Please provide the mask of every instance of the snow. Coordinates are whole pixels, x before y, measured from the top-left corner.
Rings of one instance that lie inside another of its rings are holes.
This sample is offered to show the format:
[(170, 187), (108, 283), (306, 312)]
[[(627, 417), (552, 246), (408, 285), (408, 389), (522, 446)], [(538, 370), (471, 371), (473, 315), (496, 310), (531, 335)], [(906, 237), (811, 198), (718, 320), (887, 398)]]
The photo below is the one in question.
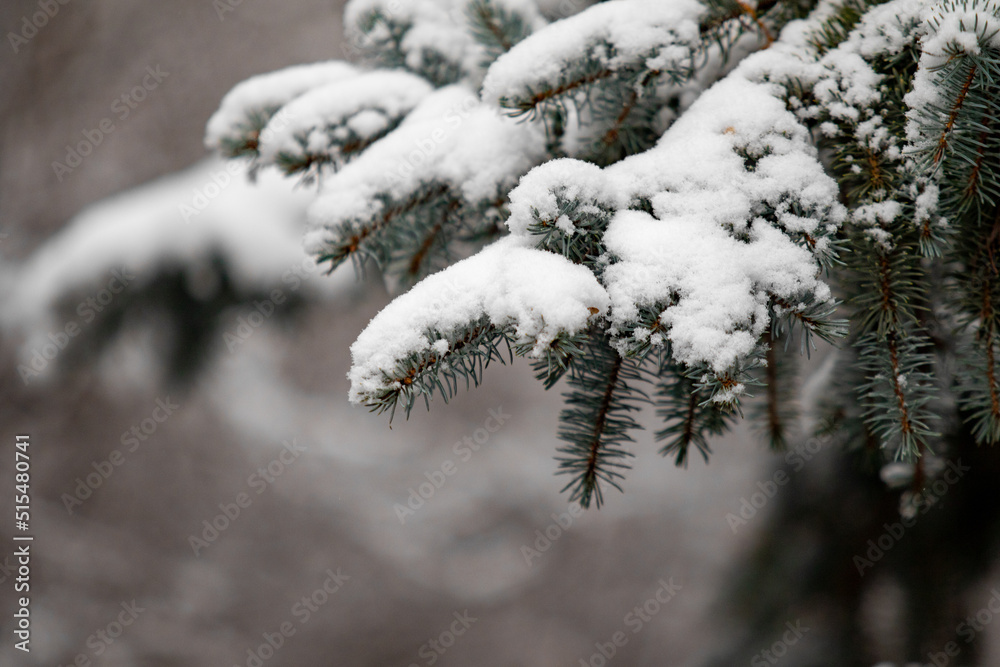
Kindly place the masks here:
[(557, 87), (563, 80), (566, 70), (594, 58), (612, 73), (641, 61), (648, 70), (665, 69), (673, 63), (683, 66), (691, 59), (699, 41), (698, 19), (706, 9), (694, 0), (611, 0), (591, 7), (575, 15), (541, 29), (498, 58), (489, 69), (483, 84), (483, 100), (493, 104), (503, 104), (503, 99), (514, 100), (529, 97), (534, 92)]
[(928, 36), (924, 41), (922, 46), (927, 58), (922, 60), (922, 64), (928, 68), (935, 68), (945, 64), (956, 54), (979, 55), (982, 47), (1000, 49), (1000, 4), (992, 0), (980, 0), (975, 2), (947, 4), (935, 7), (928, 19)]
[[(706, 364), (719, 373), (749, 355), (769, 323), (766, 307), (770, 294), (796, 303), (807, 294), (822, 302), (830, 299), (829, 289), (817, 278), (819, 263), (801, 234), (812, 236), (817, 251), (828, 250), (828, 238), (845, 218), (835, 182), (822, 169), (807, 131), (785, 107), (774, 84), (750, 82), (741, 68), (703, 94), (650, 151), (626, 159), (604, 170), (627, 201), (649, 200), (655, 215), (637, 211), (619, 211), (604, 237), (609, 252), (618, 260), (606, 269), (604, 279), (612, 300), (611, 322), (619, 327), (634, 321), (641, 306), (666, 307), (659, 321), (667, 328), (674, 358), (686, 364)], [(746, 167), (741, 153), (757, 159), (752, 169)], [(747, 71), (756, 72), (752, 55)]]
[(395, 202), (406, 202), (428, 186), (445, 185), (460, 199), (471, 206), (488, 205), (502, 198), (524, 173), (543, 160), (545, 148), (544, 136), (540, 128), (514, 122), (479, 102), (472, 90), (464, 86), (456, 85), (439, 89), (424, 99), (395, 130), (369, 147), (366, 151), (325, 182), (323, 192), (309, 211), (314, 230), (307, 236), (306, 247), (312, 254), (321, 252), (330, 229), (349, 224), (365, 226), (387, 207), (384, 196)]
[(618, 194), (600, 168), (592, 164), (572, 159), (564, 158), (550, 161), (534, 169), (523, 177), (517, 187), (510, 192), (510, 216), (506, 223), (512, 234), (527, 237), (529, 225), (541, 221), (557, 220), (557, 226), (569, 235), (574, 229), (572, 222), (561, 214), (558, 199), (565, 201), (587, 201), (586, 205), (581, 208), (581, 212), (616, 209), (621, 207)]
[[(702, 95), (650, 150), (603, 169), (574, 159), (556, 159), (530, 170), (510, 194), (509, 239), (443, 273), (425, 280), (382, 312), (356, 343), (352, 398), (357, 402), (385, 387), (384, 373), (408, 354), (429, 348), (426, 329), (440, 327), (447, 332), (484, 314), (480, 284), (495, 289), (504, 282), (495, 276), (499, 250), (532, 244), (529, 226), (539, 220), (551, 221), (566, 234), (576, 233), (575, 224), (564, 215), (567, 202), (610, 218), (603, 240), (609, 256), (602, 258), (600, 280), (588, 268), (587, 279), (557, 285), (549, 277), (527, 280), (537, 293), (534, 298), (553, 297), (575, 305), (574, 322), (558, 322), (544, 309), (546, 326), (573, 331), (587, 321), (584, 303), (606, 310), (593, 296), (602, 283), (609, 308), (606, 315), (614, 333), (633, 328), (641, 308), (659, 308), (662, 331), (636, 330), (636, 338), (669, 345), (675, 359), (689, 365), (704, 365), (717, 373), (726, 372), (752, 354), (770, 323), (768, 305), (774, 297), (789, 303), (792, 310), (831, 299), (830, 289), (819, 279), (820, 255), (831, 252), (830, 239), (846, 218), (836, 183), (821, 166), (809, 131), (785, 105), (783, 88), (772, 81), (771, 64), (780, 60), (767, 52), (754, 56)], [(543, 80), (549, 61), (574, 52), (596, 34), (620, 40), (622, 53), (651, 48), (642, 31), (626, 36), (610, 21), (629, 0), (617, 0), (581, 13), (572, 25), (590, 30), (554, 32), (564, 38), (545, 40), (545, 29), (502, 58), (487, 79), (500, 82), (507, 66)], [(357, 192), (376, 174), (367, 165), (357, 178), (333, 188), (344, 193), (327, 198), (321, 211), (329, 218), (371, 204), (371, 194)], [(876, 143), (887, 141), (874, 125), (864, 129)], [(536, 263), (553, 262), (545, 252), (525, 255)], [(531, 52), (531, 62), (545, 66), (512, 65)], [(669, 12), (684, 13), (685, 3), (669, 4)], [(441, 286), (450, 279), (463, 288), (450, 290)], [(533, 321), (521, 333), (534, 332), (539, 325)], [(628, 340), (619, 339), (619, 350), (628, 350)], [(392, 164), (382, 155), (371, 163)]]
[[(510, 289), (496, 276), (498, 256), (519, 244), (531, 244), (528, 226), (538, 219), (554, 220), (569, 234), (573, 223), (561, 219), (560, 199), (614, 215), (603, 237), (611, 263), (602, 271), (611, 325), (621, 330), (637, 318), (640, 306), (658, 307), (674, 358), (689, 365), (704, 364), (721, 374), (751, 354), (769, 325), (768, 302), (774, 296), (795, 304), (831, 300), (829, 288), (818, 279), (819, 263), (814, 252), (829, 251), (829, 238), (846, 218), (835, 181), (823, 172), (807, 130), (786, 108), (777, 85), (752, 81), (740, 69), (705, 93), (654, 148), (604, 169), (571, 159), (554, 160), (530, 171), (510, 194), (510, 239), (423, 282), (384, 310), (356, 343), (353, 399), (359, 401), (385, 387), (384, 372), (409, 353), (430, 347), (424, 331), (437, 326), (449, 331), (482, 315), (513, 317), (507, 310), (492, 311), (484, 305), (480, 290)], [(529, 272), (527, 259), (539, 265), (554, 262), (547, 253), (525, 254), (525, 288), (534, 287), (534, 298), (551, 298), (572, 305), (573, 321), (555, 319), (548, 306), (537, 309), (552, 330), (580, 328), (587, 321), (586, 304), (604, 311), (605, 302), (596, 300), (598, 284), (593, 273), (579, 273), (580, 279), (559, 283), (547, 274), (543, 278)], [(534, 335), (539, 325), (533, 318), (529, 326), (519, 324), (521, 334)], [(647, 200), (654, 215), (638, 210), (624, 210)], [(651, 339), (653, 332), (641, 330), (636, 336)], [(462, 289), (441, 287), (449, 280)]]
[[(388, 27), (381, 20), (366, 34), (359, 30), (369, 16), (380, 15), (397, 25), (408, 26), (399, 46), (407, 68), (418, 73), (436, 67), (435, 58), (440, 58), (458, 68), (462, 75), (461, 80), (475, 86), (481, 78), (481, 66), (486, 54), (469, 32), (467, 14), (468, 0), (351, 0), (346, 6), (344, 15), (349, 37), (362, 48), (369, 48), (381, 42), (391, 42)], [(534, 0), (492, 0), (494, 4), (521, 15), (529, 26), (539, 28), (546, 24)]]
[(396, 372), (397, 365), (411, 354), (433, 349), (439, 353), (447, 348), (444, 338), (432, 340), (427, 333), (435, 331), (445, 338), (449, 333), (485, 318), (498, 327), (513, 326), (517, 339), (534, 343), (537, 354), (560, 333), (574, 334), (586, 328), (591, 318), (607, 310), (608, 295), (589, 270), (553, 253), (526, 247), (524, 239), (510, 236), (487, 247), (475, 255), (426, 278), (405, 294), (398, 297), (376, 316), (351, 347), (352, 359), (350, 401), (363, 404), (386, 389), (398, 387), (387, 378)]
[(261, 134), (259, 150), (262, 164), (273, 163), (280, 154), (303, 159), (307, 154), (325, 156), (336, 162), (341, 159), (340, 146), (347, 140), (367, 142), (397, 123), (432, 91), (430, 84), (420, 77), (403, 71), (381, 70), (365, 73), (321, 86), (303, 94), (286, 105), (271, 120)]
[[(916, 31), (929, 4), (927, 0), (895, 0), (869, 9), (858, 25), (840, 45), (826, 54), (821, 60), (815, 74), (818, 78), (813, 88), (817, 99), (833, 119), (858, 123), (859, 138), (866, 135), (878, 136), (891, 147), (895, 139), (885, 133), (881, 117), (873, 117), (883, 94), (880, 89), (883, 77), (868, 63), (880, 56), (894, 56), (916, 40)], [(884, 146), (871, 146), (881, 151)]]
[(925, 28), (927, 34), (924, 39), (918, 70), (914, 78), (912, 90), (907, 94), (905, 101), (910, 110), (907, 114), (908, 121), (906, 131), (907, 137), (916, 152), (934, 149), (940, 135), (927, 137), (923, 130), (927, 117), (934, 117), (950, 110), (954, 101), (943, 98), (940, 82), (943, 76), (942, 67), (965, 56), (978, 55), (983, 47), (1000, 49), (1000, 6), (996, 2), (980, 0), (975, 2), (937, 6), (927, 13)]
[(205, 146), (211, 150), (219, 150), (228, 141), (241, 141), (248, 129), (254, 129), (250, 119), (255, 115), (260, 114), (267, 118), (278, 109), (305, 92), (328, 83), (356, 75), (359, 71), (353, 66), (343, 61), (329, 61), (318, 63), (299, 65), (252, 77), (240, 83), (224, 96), (219, 108), (208, 121), (205, 140)]
[[(612, 261), (601, 276), (611, 299), (610, 322), (620, 330), (635, 322), (641, 307), (663, 308), (661, 319), (675, 359), (687, 364), (704, 364), (721, 373), (751, 354), (769, 324), (767, 304), (772, 296), (797, 304), (807, 297), (820, 301), (830, 300), (829, 288), (818, 279), (819, 263), (814, 253), (829, 251), (829, 239), (845, 218), (835, 182), (823, 170), (806, 128), (786, 108), (777, 85), (753, 81), (746, 77), (765, 78), (752, 56), (749, 64), (710, 89), (681, 117), (654, 148), (604, 169), (569, 159), (553, 161), (531, 171), (511, 194), (509, 226), (513, 235), (526, 236), (528, 225), (538, 219), (559, 219), (558, 196), (598, 208), (617, 210), (603, 238)], [(635, 337), (663, 342), (662, 335), (639, 329)], [(654, 215), (638, 210), (620, 210), (649, 201)]]
[[(22, 328), (34, 335), (51, 328), (56, 308), (67, 297), (106, 283), (116, 268), (135, 275), (136, 286), (153, 277), (158, 269), (168, 265), (185, 267), (192, 276), (216, 253), (222, 257), (236, 286), (245, 290), (264, 289), (280, 284), (287, 272), (311, 263), (300, 248), (306, 208), (313, 195), (304, 190), (294, 190), (290, 181), (275, 174), (263, 174), (255, 184), (248, 182), (245, 162), (222, 162), (213, 158), (180, 173), (176, 173), (88, 207), (13, 272), (13, 286), (0, 306), (0, 319), (6, 327)], [(350, 278), (350, 271), (332, 280), (312, 281), (309, 289), (340, 290)]]

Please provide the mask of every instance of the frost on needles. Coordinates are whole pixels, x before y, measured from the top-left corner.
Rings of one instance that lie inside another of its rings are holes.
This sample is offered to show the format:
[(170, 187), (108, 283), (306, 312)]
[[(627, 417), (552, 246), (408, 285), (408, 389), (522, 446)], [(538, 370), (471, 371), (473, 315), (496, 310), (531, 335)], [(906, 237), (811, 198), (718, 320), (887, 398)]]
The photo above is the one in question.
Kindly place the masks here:
[(833, 0), (615, 0), (571, 5), (543, 0), (351, 0), (344, 17), (361, 62), (304, 65), (249, 79), (232, 90), (208, 125), (207, 146), (316, 185), (306, 250), (331, 268), (347, 261), (379, 268), (391, 288), (405, 290), (369, 324), (352, 347), (351, 401), (391, 414), (479, 382), (487, 365), (527, 356), (547, 389), (563, 379), (568, 386), (557, 457), (573, 500), (601, 504), (606, 486), (620, 487), (638, 426), (633, 413), (650, 403), (663, 420), (662, 451), (684, 465), (692, 448), (708, 459), (709, 437), (725, 431), (754, 386), (760, 386), (762, 431), (779, 448), (794, 428), (794, 357), (784, 352), (794, 335), (806, 352), (818, 337), (845, 347), (832, 385), (849, 384), (855, 391), (831, 392), (824, 424), (848, 446), (875, 442), (885, 457), (917, 460), (916, 484), (922, 483), (921, 461), (946, 447), (944, 409), (971, 423), (980, 443), (1000, 440), (1000, 387), (997, 380), (1000, 118), (1000, 13), (993, 1)]

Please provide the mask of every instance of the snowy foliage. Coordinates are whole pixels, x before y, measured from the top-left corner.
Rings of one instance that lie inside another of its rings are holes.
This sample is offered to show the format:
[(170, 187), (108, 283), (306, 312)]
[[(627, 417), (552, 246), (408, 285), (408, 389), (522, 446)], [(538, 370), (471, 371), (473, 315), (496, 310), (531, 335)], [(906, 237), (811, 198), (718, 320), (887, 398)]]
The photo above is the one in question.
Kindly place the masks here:
[[(140, 311), (144, 305), (163, 307), (165, 278), (173, 275), (190, 302), (175, 306), (183, 310), (196, 304), (238, 307), (264, 298), (280, 288), (286, 296), (318, 297), (344, 291), (351, 281), (348, 273), (306, 283), (303, 279), (320, 272), (313, 261), (302, 256), (301, 243), (307, 208), (313, 196), (277, 174), (265, 173), (254, 183), (249, 183), (246, 165), (213, 159), (87, 207), (34, 253), (28, 261), (10, 267), (0, 278), (7, 286), (0, 301), (0, 327), (10, 338), (22, 340), (20, 374), (28, 385), (37, 377), (51, 377), (55, 364), (31, 362), (36, 353), (69, 331), (71, 337), (102, 331), (111, 337), (126, 304)], [(179, 342), (195, 328), (191, 322), (180, 322)], [(83, 349), (83, 344), (69, 345), (70, 354)], [(208, 336), (203, 342), (211, 346), (219, 337)], [(155, 328), (167, 328), (161, 320)]]
[[(918, 458), (942, 439), (932, 423), (944, 377), (935, 369), (933, 328), (958, 326), (959, 410), (983, 442), (1000, 440), (1000, 390), (996, 375), (998, 316), (994, 246), (998, 245), (1000, 12), (993, 0), (820, 0), (703, 0), (610, 0), (596, 4), (498, 0), (351, 0), (346, 11), (347, 32), (365, 62), (298, 67), (249, 80), (232, 91), (209, 126), (208, 145), (319, 182), (305, 248), (322, 263), (378, 266), (392, 286), (416, 284), (377, 316), (354, 344), (351, 400), (381, 411), (454, 394), (461, 379), (478, 383), (486, 363), (527, 355), (547, 388), (565, 377), (570, 387), (559, 460), (575, 499), (602, 502), (601, 485), (618, 486), (637, 424), (629, 415), (642, 402), (654, 402), (668, 426), (656, 435), (682, 464), (691, 445), (708, 455), (707, 435), (719, 433), (752, 385), (766, 385), (766, 431), (776, 447), (785, 442), (791, 361), (779, 353), (798, 328), (804, 349), (846, 336), (851, 359), (835, 382), (854, 376), (858, 392), (832, 398), (830, 415), (881, 444), (888, 457)], [(934, 276), (944, 276), (959, 306), (935, 312)]]

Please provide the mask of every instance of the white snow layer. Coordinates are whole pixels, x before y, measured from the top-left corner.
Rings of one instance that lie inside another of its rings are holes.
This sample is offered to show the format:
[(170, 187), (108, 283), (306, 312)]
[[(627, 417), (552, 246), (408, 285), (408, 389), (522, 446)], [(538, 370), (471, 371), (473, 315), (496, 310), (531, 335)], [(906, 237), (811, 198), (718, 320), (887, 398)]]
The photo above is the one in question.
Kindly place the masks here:
[(948, 62), (963, 56), (980, 54), (983, 47), (1000, 49), (1000, 4), (992, 1), (979, 0), (967, 3), (951, 3), (931, 6), (927, 11), (925, 28), (928, 34), (923, 40), (919, 68), (913, 80), (913, 88), (905, 98), (908, 108), (907, 138), (917, 150), (932, 149), (941, 136), (927, 137), (922, 130), (926, 116), (949, 113), (955, 100), (945, 99), (941, 91), (942, 67)]
[[(456, 66), (463, 75), (462, 79), (467, 83), (478, 83), (486, 52), (470, 33), (468, 14), (469, 0), (352, 0), (346, 5), (344, 17), (349, 40), (363, 48), (385, 42), (392, 42), (386, 21), (377, 21), (367, 34), (360, 30), (370, 16), (380, 16), (395, 24), (408, 26), (399, 46), (408, 69), (419, 72), (435, 66), (434, 58), (439, 58)], [(493, 4), (502, 9), (519, 14), (529, 26), (536, 29), (546, 25), (535, 0), (492, 0)]]
[[(401, 385), (388, 379), (396, 373), (397, 365), (412, 354), (433, 350), (440, 355), (448, 349), (447, 335), (484, 317), (498, 327), (514, 326), (517, 339), (534, 343), (536, 350), (542, 350), (559, 332), (575, 333), (585, 329), (590, 318), (607, 310), (608, 296), (591, 271), (558, 255), (525, 246), (525, 239), (507, 237), (485, 248), (475, 255), (426, 278), (409, 291), (394, 300), (374, 318), (351, 347), (352, 359), (350, 401), (363, 404), (386, 389), (397, 389)], [(433, 329), (443, 337), (433, 340), (426, 334)]]
[(330, 229), (349, 224), (364, 226), (377, 218), (386, 206), (385, 197), (394, 202), (405, 202), (426, 186), (445, 185), (466, 202), (474, 205), (496, 200), (504, 196), (520, 176), (544, 158), (545, 144), (543, 130), (532, 125), (522, 124), (501, 116), (496, 110), (481, 103), (471, 89), (456, 85), (437, 90), (422, 101), (395, 130), (373, 144), (324, 183), (323, 192), (309, 211), (310, 222), (316, 228), (306, 236), (306, 248), (311, 253), (321, 253)]
[(262, 164), (274, 163), (279, 155), (301, 158), (308, 156), (325, 156), (332, 160), (340, 160), (340, 145), (349, 140), (366, 142), (384, 132), (397, 123), (431, 92), (432, 86), (421, 77), (403, 71), (377, 70), (324, 85), (303, 94), (282, 107), (261, 133), (259, 150)]
[(594, 6), (539, 30), (498, 58), (491, 66), (483, 83), (483, 100), (496, 105), (504, 99), (513, 100), (559, 86), (566, 72), (582, 60), (596, 58), (610, 73), (645, 59), (645, 66), (651, 70), (669, 69), (672, 63), (680, 64), (689, 60), (700, 39), (698, 20), (706, 8), (695, 0), (612, 0)]
[[(576, 332), (586, 323), (590, 306), (604, 314), (606, 302), (612, 328), (634, 323), (640, 307), (659, 307), (675, 359), (687, 364), (704, 364), (721, 373), (751, 353), (768, 325), (768, 301), (776, 296), (796, 307), (806, 300), (829, 301), (829, 288), (818, 279), (819, 263), (813, 251), (827, 250), (828, 238), (846, 218), (835, 181), (823, 172), (807, 130), (785, 106), (779, 85), (749, 80), (741, 68), (703, 94), (652, 149), (604, 169), (569, 159), (550, 162), (532, 170), (511, 194), (510, 238), (482, 253), (424, 281), (384, 310), (356, 343), (352, 397), (357, 403), (386, 387), (383, 371), (390, 373), (398, 361), (435, 343), (426, 339), (427, 329), (449, 330), (469, 323), (485, 312), (495, 321), (498, 313), (482, 305), (513, 288), (495, 275), (499, 267), (516, 266), (520, 298), (550, 299), (536, 306), (535, 318), (521, 333), (534, 334), (544, 320), (548, 337), (561, 330)], [(588, 206), (618, 210), (603, 237), (612, 262), (604, 269), (602, 290), (593, 273), (546, 251), (523, 252), (515, 263), (506, 250), (533, 243), (526, 227), (535, 219), (557, 219), (556, 193)], [(655, 214), (621, 209), (647, 201)], [(561, 302), (568, 310), (553, 313), (551, 309)]]
[[(749, 354), (769, 323), (766, 306), (771, 295), (796, 302), (808, 293), (821, 302), (831, 298), (827, 286), (818, 280), (818, 262), (801, 236), (806, 234), (820, 251), (844, 218), (835, 181), (825, 174), (806, 130), (785, 107), (776, 86), (747, 80), (740, 69), (711, 88), (677, 121), (654, 148), (605, 169), (624, 198), (650, 200), (656, 217), (637, 211), (619, 212), (604, 237), (609, 252), (620, 260), (607, 268), (604, 278), (612, 301), (612, 324), (622, 325), (636, 320), (639, 307), (674, 302), (661, 315), (660, 322), (668, 327), (674, 358), (686, 364), (706, 363), (719, 373)], [(758, 157), (754, 169), (747, 169), (739, 151)], [(767, 208), (773, 221), (760, 217)]]
[(510, 216), (507, 221), (507, 225), (512, 234), (518, 236), (529, 236), (528, 225), (541, 221), (556, 221), (569, 234), (567, 222), (562, 221), (556, 194), (564, 200), (586, 202), (580, 209), (580, 213), (594, 213), (601, 209), (608, 210), (623, 208), (621, 197), (603, 171), (593, 164), (572, 159), (563, 158), (550, 161), (537, 167), (523, 177), (517, 187), (510, 192)]
[[(117, 268), (134, 275), (136, 286), (149, 279), (160, 266), (171, 265), (186, 267), (192, 278), (213, 253), (222, 255), (233, 281), (243, 289), (265, 289), (279, 284), (290, 271), (306, 268), (311, 261), (302, 253), (301, 240), (306, 208), (314, 195), (304, 190), (293, 190), (292, 183), (276, 174), (262, 174), (256, 183), (248, 183), (245, 163), (234, 161), (224, 163), (214, 159), (89, 206), (14, 271), (13, 288), (0, 308), (3, 323), (44, 335), (44, 327), (52, 326), (53, 310), (63, 298), (104, 286)], [(352, 273), (348, 272), (334, 281), (312, 281), (312, 288), (338, 290)]]
[(312, 64), (299, 65), (252, 77), (240, 83), (224, 96), (219, 108), (209, 120), (206, 129), (205, 146), (211, 150), (218, 150), (228, 141), (241, 141), (250, 126), (249, 120), (256, 115), (268, 116), (295, 98), (312, 89), (334, 81), (358, 75), (358, 69), (348, 63), (340, 61), (329, 61)]

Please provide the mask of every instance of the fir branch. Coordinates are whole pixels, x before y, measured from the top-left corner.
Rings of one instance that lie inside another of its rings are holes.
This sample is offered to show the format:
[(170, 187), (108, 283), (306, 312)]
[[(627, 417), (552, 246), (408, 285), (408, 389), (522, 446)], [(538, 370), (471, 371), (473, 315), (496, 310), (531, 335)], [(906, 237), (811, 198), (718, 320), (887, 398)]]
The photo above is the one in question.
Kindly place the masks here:
[(969, 71), (955, 101), (952, 103), (948, 118), (937, 142), (937, 147), (933, 154), (932, 161), (934, 165), (938, 164), (944, 156), (957, 119), (977, 73), (977, 68), (975, 63), (968, 63)]
[(792, 424), (796, 422), (798, 415), (796, 408), (796, 369), (795, 358), (779, 348), (773, 330), (765, 333), (761, 344), (766, 346), (765, 362), (760, 374), (760, 379), (765, 388), (762, 399), (753, 403), (750, 416), (758, 426), (772, 449), (783, 450), (787, 444)]
[(849, 34), (860, 21), (864, 14), (873, 6), (880, 4), (886, 0), (844, 0), (834, 12), (816, 29), (810, 33), (809, 41), (820, 56), (835, 48), (846, 39)]
[(840, 303), (834, 301), (827, 302), (817, 301), (808, 294), (799, 303), (795, 304), (781, 297), (771, 295), (771, 300), (777, 308), (772, 317), (773, 331), (774, 339), (785, 337), (785, 350), (794, 336), (796, 326), (801, 327), (802, 331), (800, 346), (800, 351), (808, 354), (817, 347), (811, 337), (815, 335), (830, 344), (835, 344), (848, 334), (849, 323), (848, 319), (832, 319)]
[(222, 139), (219, 146), (222, 156), (228, 158), (247, 157), (253, 159), (260, 157), (258, 153), (260, 134), (266, 126), (268, 122), (278, 111), (281, 107), (271, 106), (258, 109), (248, 110), (244, 120), (235, 126), (236, 136), (227, 136)]
[[(411, 257), (407, 273), (410, 278), (414, 279), (421, 275), (423, 265), (434, 243), (439, 240), (440, 235), (446, 219), (442, 218), (433, 226), (425, 236), (423, 241), (415, 253)], [(458, 202), (452, 202), (449, 208), (453, 209), (458, 207)]]
[(669, 359), (669, 355), (663, 352), (660, 356), (656, 396), (657, 414), (667, 425), (655, 434), (656, 441), (667, 441), (660, 451), (661, 455), (674, 457), (675, 465), (686, 467), (692, 445), (699, 452), (707, 464), (711, 452), (708, 437), (720, 435), (728, 429), (733, 420), (733, 414), (724, 410), (699, 389), (698, 383), (690, 373)]
[[(532, 367), (535, 372), (535, 378), (542, 382), (546, 391), (554, 386), (568, 371), (575, 360), (586, 356), (590, 335), (589, 331), (578, 334), (558, 336), (546, 347), (545, 354), (532, 362)], [(515, 346), (515, 351), (518, 356), (528, 356), (534, 352), (534, 345)], [(593, 308), (592, 314), (597, 314)]]
[(438, 392), (446, 403), (457, 393), (460, 379), (464, 379), (466, 387), (480, 385), (483, 371), (493, 359), (506, 364), (500, 347), (505, 344), (509, 360), (513, 361), (512, 330), (492, 325), (487, 317), (483, 318), (446, 334), (435, 330), (424, 333), (429, 341), (447, 341), (447, 348), (443, 352), (432, 345), (423, 351), (413, 353), (397, 364), (392, 373), (383, 373), (385, 388), (372, 395), (365, 397), (364, 404), (379, 414), (389, 410), (391, 422), (397, 408), (401, 406), (408, 417), (418, 397), (422, 396), (429, 411), (431, 397)]
[(786, 444), (784, 420), (782, 419), (779, 406), (778, 365), (776, 350), (768, 333), (763, 341), (767, 348), (767, 361), (765, 377), (766, 391), (765, 395), (766, 399), (767, 431), (773, 449), (784, 449)]
[(915, 458), (928, 448), (930, 439), (939, 435), (927, 425), (937, 418), (927, 407), (935, 395), (934, 379), (930, 373), (933, 365), (926, 341), (914, 331), (898, 332), (894, 330), (882, 336), (870, 332), (856, 343), (860, 351), (860, 364), (866, 375), (866, 382), (858, 388), (865, 420), (874, 435), (878, 437), (882, 447), (894, 452), (897, 458)]
[(622, 470), (630, 467), (625, 460), (633, 455), (623, 447), (625, 443), (635, 441), (629, 433), (641, 428), (631, 415), (650, 399), (634, 385), (644, 380), (640, 365), (633, 360), (624, 359), (607, 343), (603, 331), (595, 329), (586, 353), (570, 366), (569, 384), (572, 390), (565, 395), (567, 406), (560, 415), (559, 438), (568, 444), (558, 448), (559, 473), (573, 477), (562, 490), (571, 490), (570, 498), (587, 508), (593, 500), (598, 509), (604, 501), (602, 482), (621, 491)]
[(713, 371), (707, 365), (701, 364), (692, 369), (692, 374), (698, 378), (696, 387), (708, 397), (706, 400), (716, 404), (720, 409), (734, 411), (742, 417), (740, 402), (743, 397), (753, 397), (746, 389), (751, 386), (760, 386), (761, 383), (756, 375), (755, 371), (766, 363), (766, 351), (760, 345), (746, 358), (739, 360), (729, 368), (723, 371)]
[(773, 41), (773, 37), (761, 17), (780, 4), (780, 0), (764, 0), (757, 2), (755, 6), (741, 0), (709, 0), (705, 3), (709, 10), (705, 19), (700, 22), (699, 27), (703, 39), (719, 44), (724, 54), (728, 52), (730, 45), (736, 41), (737, 37), (732, 35), (732, 24), (738, 22), (744, 17), (749, 17), (752, 23), (759, 31), (768, 46)]
[(507, 109), (509, 114), (514, 117), (526, 117), (528, 121), (533, 121), (545, 110), (547, 105), (554, 105), (562, 110), (564, 103), (557, 101), (568, 94), (587, 87), (604, 80), (609, 79), (616, 75), (615, 71), (605, 67), (599, 69), (587, 71), (574, 77), (565, 78), (558, 85), (539, 91), (528, 91), (528, 95), (524, 98), (515, 100), (505, 97), (500, 100), (501, 106)]
[(557, 208), (555, 217), (541, 215), (537, 209), (532, 208), (533, 221), (527, 226), (527, 230), (534, 238), (537, 247), (563, 256), (577, 264), (583, 264), (599, 272), (598, 260), (605, 252), (603, 236), (606, 229), (616, 211), (607, 202), (569, 196), (565, 187), (558, 187), (553, 190)]
[(923, 273), (919, 264), (919, 256), (912, 228), (900, 229), (904, 223), (897, 223), (894, 227), (898, 234), (890, 237), (897, 242), (889, 249), (863, 239), (855, 253), (855, 268), (858, 274), (857, 293), (851, 301), (859, 308), (855, 317), (860, 333), (876, 330), (881, 336), (890, 331), (899, 331), (917, 322), (917, 310), (924, 307), (925, 297), (925, 287)]
[(627, 99), (611, 128), (609, 128), (601, 139), (601, 144), (606, 147), (610, 147), (618, 140), (625, 122), (635, 107), (639, 97), (638, 91), (632, 88), (627, 95)]
[(403, 239), (403, 235), (391, 236), (386, 232), (391, 228), (400, 228), (408, 217), (415, 223), (430, 213), (432, 204), (444, 204), (445, 210), (451, 210), (454, 200), (447, 185), (439, 184), (426, 187), (419, 194), (405, 201), (394, 201), (386, 193), (377, 197), (383, 204), (378, 214), (368, 220), (356, 220), (333, 229), (333, 237), (326, 242), (327, 250), (318, 256), (317, 263), (330, 262), (329, 273), (350, 257), (356, 258), (359, 265), (371, 258), (385, 268), (393, 257), (393, 251)]
[(309, 149), (309, 138), (304, 134), (297, 136), (296, 140), (302, 150), (295, 152), (284, 150), (277, 153), (274, 158), (274, 163), (281, 171), (290, 176), (301, 174), (303, 184), (311, 184), (318, 178), (323, 168), (329, 166), (335, 171), (362, 153), (372, 144), (386, 136), (400, 124), (402, 117), (392, 119), (384, 129), (374, 134), (363, 136), (358, 134), (345, 125), (326, 126), (325, 130), (328, 140), (328, 147), (320, 152)]
[(998, 278), (996, 264), (994, 260), (990, 266), (980, 269), (977, 284), (980, 294), (980, 306), (977, 315), (978, 328), (973, 339), (959, 350), (959, 357), (963, 367), (959, 374), (959, 405), (967, 414), (965, 420), (971, 423), (973, 435), (979, 444), (997, 444), (1000, 440), (1000, 374), (997, 365), (997, 350), (1000, 340), (998, 334), (996, 306), (998, 287), (996, 283)]
[(620, 325), (615, 332), (615, 344), (620, 353), (627, 357), (641, 359), (654, 350), (667, 350), (669, 343), (667, 336), (669, 329), (662, 324), (661, 317), (666, 310), (677, 303), (679, 297), (675, 295), (665, 302), (639, 308), (637, 317), (631, 321)]
[(503, 6), (499, 6), (492, 0), (472, 0), (466, 8), (466, 14), (473, 36), (484, 49), (485, 54), (481, 64), (485, 69), (498, 57), (531, 34), (532, 30), (528, 21), (517, 12), (512, 12)]

